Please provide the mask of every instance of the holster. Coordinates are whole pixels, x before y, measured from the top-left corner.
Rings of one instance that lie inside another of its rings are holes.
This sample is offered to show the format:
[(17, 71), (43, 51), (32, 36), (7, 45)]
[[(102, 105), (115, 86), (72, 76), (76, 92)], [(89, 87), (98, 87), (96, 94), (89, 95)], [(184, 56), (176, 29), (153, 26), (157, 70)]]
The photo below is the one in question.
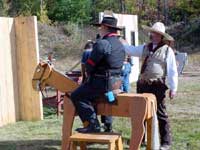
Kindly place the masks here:
[[(105, 89), (108, 93), (108, 91), (112, 91), (115, 90), (120, 89), (122, 82), (121, 76), (118, 72), (118, 74), (109, 72), (110, 71), (106, 71), (106, 73), (100, 74), (93, 74), (92, 79), (92, 80), (96, 80), (96, 79), (101, 82), (104, 82), (105, 80)], [(95, 81), (96, 86), (98, 84), (99, 87), (100, 82), (99, 84), (96, 82)]]
[(107, 78), (107, 89), (105, 90), (110, 91), (111, 91), (115, 90), (120, 89), (122, 83), (121, 76), (119, 75), (109, 75)]

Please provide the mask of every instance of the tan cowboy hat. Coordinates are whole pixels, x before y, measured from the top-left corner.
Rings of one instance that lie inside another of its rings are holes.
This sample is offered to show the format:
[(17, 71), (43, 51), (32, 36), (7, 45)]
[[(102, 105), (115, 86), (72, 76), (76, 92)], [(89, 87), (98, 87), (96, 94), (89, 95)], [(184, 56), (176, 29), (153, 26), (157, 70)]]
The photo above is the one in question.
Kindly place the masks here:
[(172, 41), (173, 37), (172, 37), (168, 34), (165, 32), (165, 25), (161, 22), (156, 22), (155, 25), (154, 23), (152, 27), (151, 27), (144, 25), (142, 25), (142, 28), (147, 31), (151, 32), (155, 32), (161, 35), (163, 35), (166, 40)]
[(171, 41), (172, 41), (172, 42), (176, 40), (170, 35), (168, 33), (164, 38), (164, 40)]

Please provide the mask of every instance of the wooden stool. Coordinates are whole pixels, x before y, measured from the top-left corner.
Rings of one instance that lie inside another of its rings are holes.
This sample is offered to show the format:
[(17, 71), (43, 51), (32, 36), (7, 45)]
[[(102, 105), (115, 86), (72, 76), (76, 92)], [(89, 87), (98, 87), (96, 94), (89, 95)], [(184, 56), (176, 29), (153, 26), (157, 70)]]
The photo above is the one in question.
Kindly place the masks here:
[(92, 133), (84, 134), (80, 133), (76, 133), (72, 135), (71, 134), (70, 139), (71, 146), (70, 150), (77, 150), (77, 146), (79, 145), (80, 146), (80, 150), (87, 150), (87, 146), (86, 148), (87, 142), (90, 143), (90, 142), (95, 143), (107, 143), (108, 145), (108, 150), (123, 150), (123, 148), (122, 139), (120, 134), (112, 133), (107, 133), (109, 134), (103, 133)]

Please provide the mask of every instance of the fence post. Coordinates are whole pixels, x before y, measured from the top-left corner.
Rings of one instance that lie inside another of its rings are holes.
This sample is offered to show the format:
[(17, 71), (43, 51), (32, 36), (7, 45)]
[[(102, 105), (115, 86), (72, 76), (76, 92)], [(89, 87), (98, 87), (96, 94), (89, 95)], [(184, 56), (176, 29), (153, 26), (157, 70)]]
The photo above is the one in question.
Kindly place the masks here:
[(0, 96), (0, 126), (7, 125), (5, 124), (16, 122), (17, 119), (19, 119), (18, 110), (18, 95), (17, 78), (15, 75), (16, 61), (15, 56), (16, 52), (15, 45), (15, 29), (13, 25), (13, 21), (14, 22), (13, 18), (0, 17), (0, 46)]
[(41, 96), (39, 92), (33, 90), (32, 85), (32, 79), (35, 68), (37, 65), (39, 61), (39, 51), (38, 40), (37, 23), (37, 19), (34, 15), (33, 17), (18, 17), (14, 19), (16, 35), (15, 34), (16, 40), (16, 48), (17, 68), (17, 72), (18, 80), (19, 102), (20, 120), (39, 120), (43, 119), (43, 112), (42, 105)]

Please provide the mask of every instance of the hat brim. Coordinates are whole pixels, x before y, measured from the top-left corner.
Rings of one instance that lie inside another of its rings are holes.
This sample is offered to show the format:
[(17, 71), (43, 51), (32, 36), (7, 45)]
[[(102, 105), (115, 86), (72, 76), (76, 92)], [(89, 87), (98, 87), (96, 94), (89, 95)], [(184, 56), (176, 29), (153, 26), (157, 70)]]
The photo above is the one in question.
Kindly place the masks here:
[(163, 36), (164, 36), (165, 39), (170, 41), (174, 41), (174, 38), (168, 34), (166, 33), (161, 32), (150, 27), (145, 25), (142, 25), (142, 28), (147, 31), (150, 32), (155, 32)]
[(102, 25), (104, 25), (111, 28), (118, 30), (122, 30), (123, 28), (118, 27), (109, 25), (110, 24), (100, 23), (102, 24), (98, 23), (94, 23), (93, 25), (99, 27)]
[(171, 35), (167, 34), (164, 38), (164, 40), (171, 41), (175, 41), (175, 40)]

